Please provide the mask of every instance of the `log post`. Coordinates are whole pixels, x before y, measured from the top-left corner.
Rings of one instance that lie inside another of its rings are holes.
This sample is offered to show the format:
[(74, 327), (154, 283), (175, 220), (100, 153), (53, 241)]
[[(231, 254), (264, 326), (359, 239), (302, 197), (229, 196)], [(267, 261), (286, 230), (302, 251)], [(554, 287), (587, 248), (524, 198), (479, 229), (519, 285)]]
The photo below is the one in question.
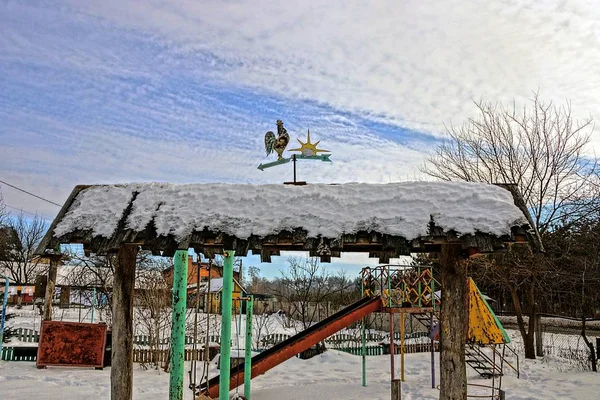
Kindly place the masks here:
[(393, 379), (391, 383), (391, 400), (401, 400), (401, 380), (399, 379)]
[(138, 246), (134, 244), (123, 244), (118, 251), (114, 274), (112, 304), (112, 355), (111, 378), (111, 400), (131, 400), (133, 387), (133, 307), (136, 259), (138, 251)]
[(467, 385), (465, 361), (465, 349), (467, 314), (467, 286), (466, 263), (461, 260), (461, 244), (442, 244), (440, 259), (442, 280), (441, 322), (440, 339), (441, 343), (440, 360), (440, 400), (467, 400)]
[(543, 347), (543, 339), (541, 321), (541, 316), (538, 312), (536, 315), (535, 313), (535, 338), (536, 352), (536, 356), (542, 357), (544, 356)]
[(54, 294), (56, 281), (57, 277), (57, 271), (58, 265), (60, 261), (61, 255), (49, 255), (50, 262), (47, 281), (44, 301), (43, 320), (46, 321), (51, 321), (53, 309), (52, 308), (52, 302)]

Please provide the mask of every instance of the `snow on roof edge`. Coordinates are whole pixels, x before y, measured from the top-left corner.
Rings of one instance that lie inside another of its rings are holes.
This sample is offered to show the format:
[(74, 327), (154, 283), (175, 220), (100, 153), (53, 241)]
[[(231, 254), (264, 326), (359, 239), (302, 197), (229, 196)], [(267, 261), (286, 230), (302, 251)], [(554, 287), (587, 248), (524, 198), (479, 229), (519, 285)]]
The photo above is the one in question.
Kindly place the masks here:
[(58, 237), (80, 230), (91, 230), (94, 236), (111, 237), (115, 232), (124, 212), (137, 192), (130, 214), (126, 216), (126, 228), (141, 232), (153, 220), (158, 236), (172, 235), (180, 239), (205, 228), (244, 239), (254, 235), (261, 237), (296, 228), (305, 229), (310, 237), (336, 238), (363, 230), (403, 237), (408, 240), (427, 235), (430, 220), (445, 231), (454, 230), (461, 235), (483, 233), (499, 236), (510, 235), (511, 227), (528, 225), (527, 218), (514, 203), (513, 195), (507, 190), (495, 185), (460, 182), (404, 182), (400, 183), (378, 184), (357, 183), (336, 185), (316, 184), (306, 186), (231, 184), (197, 184), (177, 185), (165, 183), (140, 183), (90, 186), (82, 190), (56, 225), (53, 234)]

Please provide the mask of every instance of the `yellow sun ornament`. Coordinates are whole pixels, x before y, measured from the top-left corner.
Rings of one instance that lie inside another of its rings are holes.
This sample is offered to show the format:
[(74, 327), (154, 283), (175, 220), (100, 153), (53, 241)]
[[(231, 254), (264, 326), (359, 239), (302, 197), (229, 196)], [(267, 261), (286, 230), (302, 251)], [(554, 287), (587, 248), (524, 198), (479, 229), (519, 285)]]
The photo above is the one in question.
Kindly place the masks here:
[(308, 129), (307, 140), (304, 144), (300, 139), (297, 139), (301, 146), (300, 148), (292, 149), (288, 151), (299, 151), (302, 155), (307, 156), (315, 156), (321, 152), (330, 152), (327, 150), (317, 149), (317, 145), (321, 142), (319, 141), (313, 144), (310, 140), (310, 130)]

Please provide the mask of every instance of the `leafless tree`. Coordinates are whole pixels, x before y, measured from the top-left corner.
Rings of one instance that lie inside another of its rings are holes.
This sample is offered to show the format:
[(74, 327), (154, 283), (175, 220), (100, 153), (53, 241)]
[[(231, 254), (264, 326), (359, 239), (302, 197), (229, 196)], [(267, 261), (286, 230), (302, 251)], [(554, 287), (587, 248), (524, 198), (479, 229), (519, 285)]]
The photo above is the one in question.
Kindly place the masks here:
[[(444, 180), (457, 180), (477, 182), (516, 184), (532, 216), (535, 230), (542, 236), (566, 221), (573, 223), (597, 211), (599, 207), (596, 182), (598, 170), (597, 159), (590, 155), (588, 147), (593, 127), (591, 118), (580, 121), (573, 120), (570, 103), (559, 105), (541, 100), (535, 92), (530, 105), (519, 109), (514, 102), (509, 106), (482, 100), (476, 103), (479, 116), (467, 120), (463, 125), (446, 127), (450, 140), (443, 143), (429, 159), (423, 171), (431, 176)], [(494, 274), (510, 293), (514, 307), (518, 314), (522, 311), (522, 297), (528, 300), (529, 314), (534, 315), (536, 306), (535, 299), (540, 277), (544, 275), (548, 262), (525, 262), (530, 257), (519, 250), (506, 265), (496, 263)], [(518, 317), (520, 331), (526, 345), (526, 356), (535, 358), (533, 343), (533, 322), (529, 321), (529, 331), (525, 327), (522, 316)], [(523, 262), (519, 267), (516, 262)]]
[(290, 306), (291, 316), (299, 320), (302, 326), (302, 329), (306, 329), (317, 321), (318, 315), (319, 307), (332, 293), (334, 289), (329, 283), (327, 271), (320, 264), (318, 258), (301, 259), (292, 257), (288, 259), (289, 267), (287, 271), (281, 271), (281, 277), (274, 281), (274, 291), (276, 295)]
[[(0, 245), (0, 270), (4, 272), (17, 285), (33, 284), (37, 275), (45, 272), (46, 265), (42, 264), (40, 257), (34, 257), (34, 253), (37, 247), (44, 235), (47, 229), (47, 225), (43, 219), (37, 215), (31, 220), (27, 219), (22, 212), (15, 217), (8, 218), (5, 226), (3, 230), (5, 232), (4, 237)], [(18, 305), (21, 301), (21, 295), (18, 299)]]
[(253, 317), (253, 329), (254, 349), (260, 349), (262, 346), (261, 340), (265, 337), (273, 333), (275, 322), (271, 315), (265, 313), (261, 314), (255, 314)]
[(443, 180), (457, 180), (477, 182), (516, 184), (532, 215), (537, 229), (542, 234), (549, 229), (562, 218), (577, 218), (588, 214), (597, 207), (596, 185), (597, 159), (590, 154), (589, 144), (594, 125), (591, 118), (579, 121), (573, 120), (570, 103), (559, 105), (542, 101), (536, 92), (530, 105), (519, 109), (514, 102), (511, 106), (481, 100), (475, 104), (478, 110), (478, 117), (469, 119), (464, 124), (457, 126), (451, 125), (446, 129), (450, 139), (438, 147), (434, 155), (430, 156), (423, 172)]
[[(136, 270), (136, 293), (135, 298), (136, 306), (134, 309), (137, 332), (148, 334), (148, 344), (151, 354), (158, 354), (159, 350), (168, 348), (168, 342), (166, 339), (170, 336), (171, 320), (171, 292), (170, 283), (165, 279), (165, 275), (162, 272), (168, 267), (168, 263), (164, 260), (155, 258), (150, 258), (145, 260)], [(156, 369), (160, 367), (158, 357), (154, 357), (151, 361), (151, 366)]]
[(2, 193), (0, 193), (0, 228), (2, 228), (6, 225), (8, 218), (8, 212), (6, 208), (6, 205), (4, 201)]

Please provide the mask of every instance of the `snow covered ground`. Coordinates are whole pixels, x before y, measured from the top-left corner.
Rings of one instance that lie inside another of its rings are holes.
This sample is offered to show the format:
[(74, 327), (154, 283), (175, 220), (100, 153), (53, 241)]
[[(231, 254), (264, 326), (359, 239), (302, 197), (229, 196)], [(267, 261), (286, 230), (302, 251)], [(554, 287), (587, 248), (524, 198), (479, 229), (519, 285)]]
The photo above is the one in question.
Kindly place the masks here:
[[(390, 390), (389, 375), (389, 356), (367, 356), (368, 374), (368, 388), (361, 387), (361, 368), (360, 357), (330, 349), (324, 354), (309, 360), (291, 359), (253, 381), (252, 400), (277, 400), (286, 398), (319, 400), (350, 399), (388, 399)], [(92, 369), (52, 368), (38, 370), (33, 362), (0, 362), (0, 400), (7, 400), (37, 397), (43, 392), (44, 399), (106, 399), (110, 397), (110, 368), (100, 371)], [(509, 399), (528, 399), (535, 400), (564, 399), (591, 400), (600, 398), (600, 374), (583, 372), (564, 359), (550, 356), (534, 361), (521, 359), (521, 378), (517, 379), (512, 370), (507, 370), (502, 383)], [(404, 399), (438, 399), (438, 390), (431, 388), (430, 353), (406, 354), (405, 382), (402, 387)], [(134, 370), (134, 398), (148, 400), (168, 398), (169, 375), (161, 371), (145, 370), (135, 363)], [(32, 309), (13, 310), (18, 316), (10, 322), (16, 327), (39, 329), (39, 318)], [(271, 332), (295, 334), (295, 329), (286, 329), (280, 321), (273, 321)], [(492, 381), (479, 378), (472, 370), (468, 369), (469, 383), (489, 385)], [(79, 310), (70, 309), (63, 313), (64, 320), (79, 320)], [(472, 394), (489, 395), (489, 391), (469, 387)], [(518, 332), (510, 331), (512, 337), (517, 340), (513, 345), (517, 348)], [(397, 377), (399, 377), (400, 356), (396, 356)], [(186, 399), (192, 399), (191, 390), (186, 390)], [(439, 384), (439, 373), (436, 368), (436, 384)], [(213, 365), (210, 375), (218, 373)], [(240, 332), (244, 332), (245, 324), (243, 319)], [(438, 353), (435, 366), (439, 365)], [(198, 375), (202, 368), (199, 364)], [(280, 318), (273, 314), (274, 319)]]
[[(253, 380), (252, 400), (304, 399), (319, 400), (348, 399), (389, 399), (390, 386), (389, 379), (389, 356), (373, 356), (367, 358), (368, 374), (368, 384), (366, 388), (361, 386), (361, 376), (360, 357), (331, 350), (310, 360), (291, 359), (263, 375)], [(44, 399), (108, 399), (110, 391), (110, 368), (100, 371), (89, 369), (53, 368), (38, 370), (33, 362), (0, 362), (0, 399), (5, 400), (37, 398), (42, 394)], [(589, 372), (572, 372), (559, 370), (560, 359), (523, 361), (520, 380), (510, 370), (504, 379), (503, 386), (510, 400), (544, 400), (555, 399), (592, 400), (600, 398), (600, 375)], [(429, 353), (406, 355), (405, 381), (402, 386), (403, 400), (438, 399), (438, 390), (431, 388)], [(134, 399), (152, 400), (165, 399), (168, 395), (169, 375), (163, 372), (141, 370), (136, 364), (134, 372)], [(490, 384), (490, 380), (478, 378), (472, 371), (468, 369), (469, 383)], [(191, 391), (186, 391), (185, 399), (192, 399)], [(396, 365), (399, 369), (399, 360), (397, 355)], [(486, 394), (486, 390), (477, 393)]]

